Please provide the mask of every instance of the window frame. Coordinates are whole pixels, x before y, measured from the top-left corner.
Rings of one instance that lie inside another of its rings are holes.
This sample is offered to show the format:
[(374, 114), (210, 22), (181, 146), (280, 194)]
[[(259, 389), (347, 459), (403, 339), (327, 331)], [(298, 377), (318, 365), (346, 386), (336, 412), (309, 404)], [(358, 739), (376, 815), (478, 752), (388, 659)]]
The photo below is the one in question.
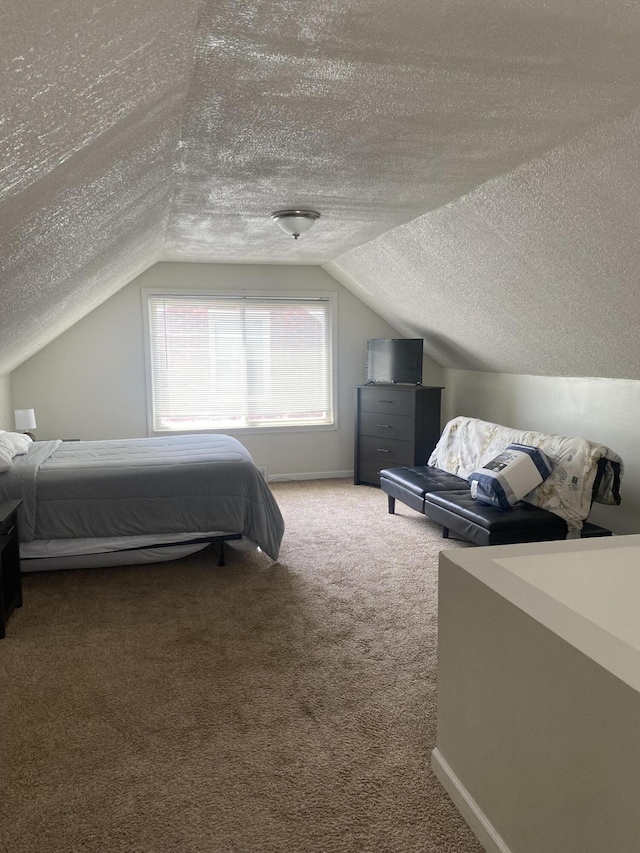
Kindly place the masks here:
[[(337, 322), (338, 312), (338, 293), (321, 291), (306, 292), (302, 291), (246, 290), (224, 290), (193, 288), (141, 288), (141, 296), (143, 317), (146, 407), (147, 417), (147, 433), (149, 437), (158, 436), (200, 434), (257, 434), (332, 431), (338, 430), (338, 396), (336, 363), (338, 334)], [(323, 301), (329, 304), (330, 391), (333, 411), (333, 422), (329, 424), (309, 424), (256, 426), (183, 430), (154, 430), (154, 388), (152, 371), (150, 297), (169, 297), (178, 299), (183, 296), (189, 296), (233, 299), (252, 298), (280, 300)]]

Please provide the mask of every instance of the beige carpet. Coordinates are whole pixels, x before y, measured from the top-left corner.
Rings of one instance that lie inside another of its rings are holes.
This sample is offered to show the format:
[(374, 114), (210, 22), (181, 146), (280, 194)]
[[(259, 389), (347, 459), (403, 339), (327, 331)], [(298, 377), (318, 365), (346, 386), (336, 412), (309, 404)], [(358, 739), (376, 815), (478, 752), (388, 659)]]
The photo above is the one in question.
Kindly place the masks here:
[(232, 552), (227, 566), (219, 569), (210, 550), (177, 562), (138, 567), (35, 574), (24, 576), (24, 607), (11, 616), (0, 651), (0, 850), (15, 853), (165, 853), (352, 853), (418, 853), (436, 851), (475, 853), (481, 849), (429, 769), (430, 753), (435, 741), (437, 555), (443, 544), (438, 527), (402, 505), (397, 516), (388, 516), (385, 495), (373, 488), (338, 480), (272, 484), (287, 526), (279, 563), (263, 555)]

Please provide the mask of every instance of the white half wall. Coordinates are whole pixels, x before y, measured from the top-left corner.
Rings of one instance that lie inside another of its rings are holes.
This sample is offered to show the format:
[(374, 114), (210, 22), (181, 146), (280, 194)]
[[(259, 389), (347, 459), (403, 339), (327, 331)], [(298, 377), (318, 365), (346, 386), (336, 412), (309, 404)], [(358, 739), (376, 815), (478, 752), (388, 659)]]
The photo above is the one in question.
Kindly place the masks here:
[(529, 429), (569, 436), (579, 436), (608, 446), (622, 457), (625, 467), (621, 490), (622, 502), (617, 508), (594, 504), (590, 520), (607, 527), (619, 534), (640, 533), (640, 443), (638, 439), (638, 425), (640, 421), (640, 381), (618, 379), (550, 377), (445, 369), (444, 420), (460, 415), (474, 417), (519, 429)]
[(637, 614), (626, 601), (637, 601), (640, 536), (633, 536), (442, 551), (438, 580), (438, 701), (437, 742), (432, 767), (488, 853), (631, 853), (639, 848), (640, 730), (637, 725), (640, 708)]
[[(232, 432), (251, 452), (257, 465), (267, 467), (269, 476), (345, 474), (353, 471), (355, 386), (365, 381), (366, 339), (374, 337), (399, 337), (398, 332), (318, 266), (157, 263), (19, 367), (12, 374), (15, 406), (36, 409), (38, 439), (61, 438), (97, 439), (143, 437), (147, 435), (145, 364), (141, 288), (307, 292), (338, 292), (338, 342), (337, 346), (338, 430), (277, 433)], [(442, 385), (442, 371), (433, 361), (425, 359), (425, 383)]]

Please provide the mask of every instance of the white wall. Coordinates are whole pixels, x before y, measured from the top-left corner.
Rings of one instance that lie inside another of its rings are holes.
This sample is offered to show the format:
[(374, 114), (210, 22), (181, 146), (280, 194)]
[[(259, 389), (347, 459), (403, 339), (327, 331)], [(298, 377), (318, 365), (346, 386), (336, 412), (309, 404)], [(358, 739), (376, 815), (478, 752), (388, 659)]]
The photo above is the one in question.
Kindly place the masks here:
[(625, 467), (621, 490), (622, 502), (619, 507), (606, 507), (595, 503), (590, 519), (622, 534), (640, 532), (640, 444), (638, 440), (640, 419), (640, 381), (617, 379), (552, 377), (464, 371), (446, 369), (445, 374), (444, 420), (460, 415), (479, 418), (519, 429), (530, 429), (570, 436), (579, 436), (608, 446), (622, 457)]
[(0, 376), (0, 429), (7, 431), (13, 431), (15, 427), (13, 404), (11, 374), (4, 376)]
[[(337, 364), (339, 429), (329, 431), (273, 433), (233, 433), (248, 447), (258, 465), (267, 465), (269, 475), (348, 473), (353, 470), (355, 386), (365, 381), (366, 341), (372, 337), (398, 337), (398, 332), (317, 266), (279, 266), (161, 263), (153, 266), (12, 373), (15, 406), (35, 408), (38, 426), (36, 438), (69, 438), (92, 439), (142, 437), (148, 434), (146, 408), (145, 373), (141, 288), (338, 292), (338, 343)], [(426, 359), (424, 384), (441, 384), (441, 368)]]

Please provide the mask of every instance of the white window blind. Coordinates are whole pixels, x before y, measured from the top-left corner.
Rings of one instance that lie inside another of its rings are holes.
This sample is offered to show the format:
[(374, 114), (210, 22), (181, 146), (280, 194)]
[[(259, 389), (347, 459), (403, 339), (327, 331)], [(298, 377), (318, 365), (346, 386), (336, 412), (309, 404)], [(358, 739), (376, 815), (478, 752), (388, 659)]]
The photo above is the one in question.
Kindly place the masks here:
[(205, 294), (191, 295), (149, 294), (148, 299), (153, 431), (222, 429), (333, 424), (331, 300), (329, 296), (312, 298), (232, 297)]

